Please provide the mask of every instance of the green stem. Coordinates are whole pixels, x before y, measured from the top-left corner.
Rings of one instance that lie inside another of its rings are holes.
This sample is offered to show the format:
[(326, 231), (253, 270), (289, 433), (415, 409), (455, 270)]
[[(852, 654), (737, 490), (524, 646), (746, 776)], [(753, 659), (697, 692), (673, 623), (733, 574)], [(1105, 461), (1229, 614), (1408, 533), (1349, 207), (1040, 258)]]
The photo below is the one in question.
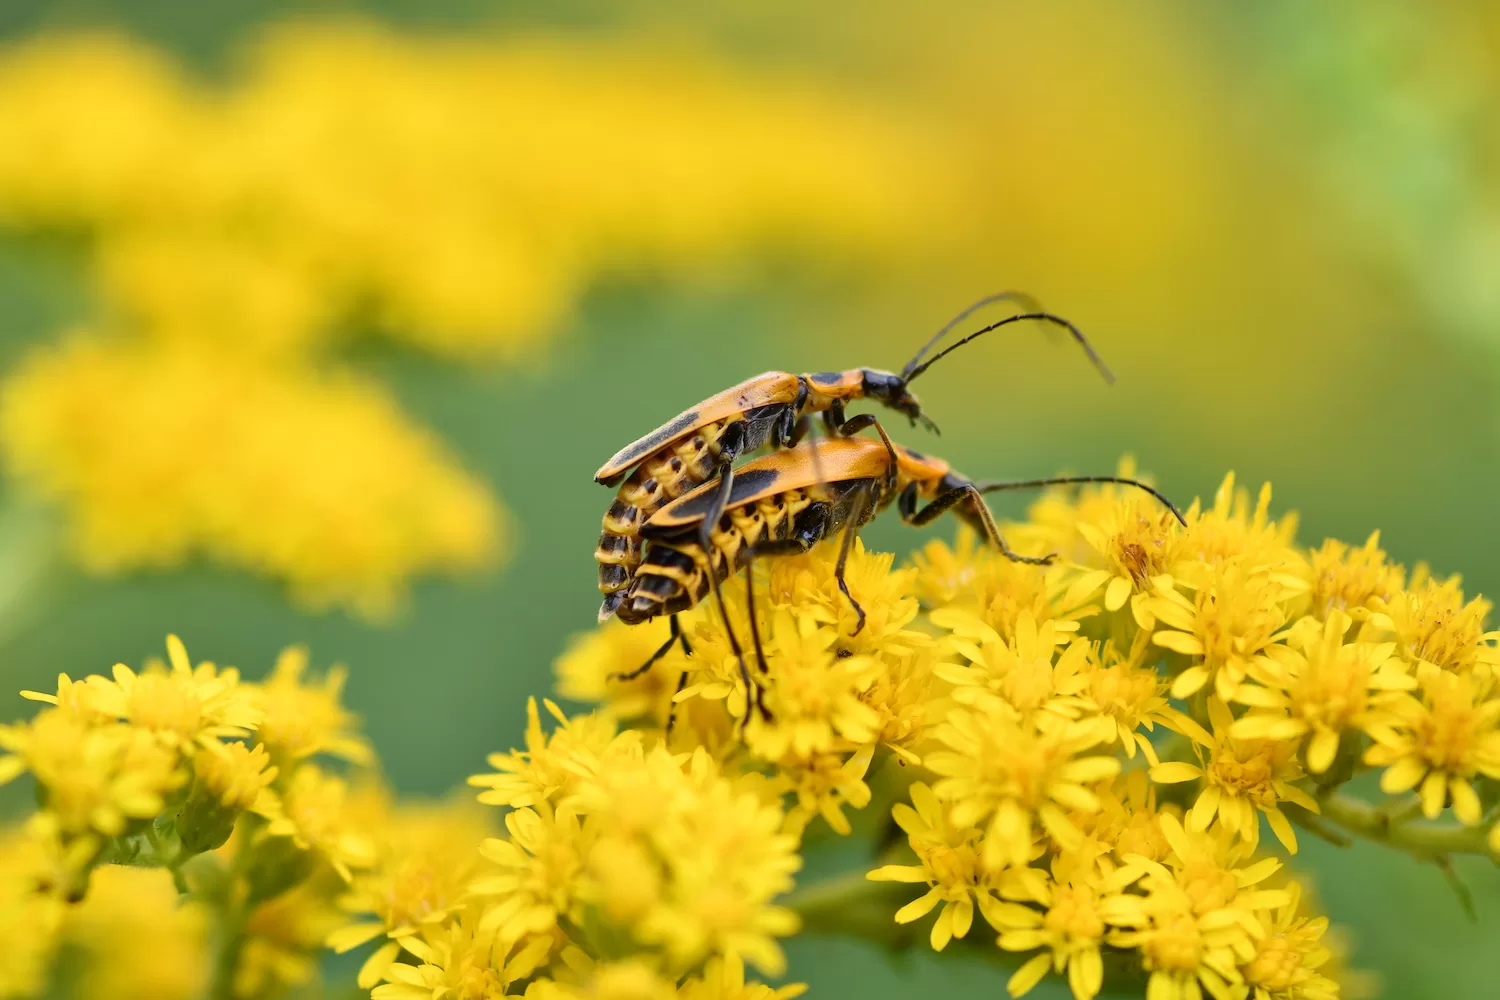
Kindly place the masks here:
[(215, 960), (209, 994), (210, 1000), (235, 1000), (234, 980), (245, 938), (245, 925), (249, 916), (247, 899), (248, 889), (244, 882), (244, 877), (249, 867), (256, 825), (248, 817), (239, 831), (240, 837), (235, 846), (234, 855), (225, 878), (224, 889), (218, 900), (220, 911), (217, 955)]
[(1397, 814), (1344, 795), (1334, 793), (1320, 799), (1321, 817), (1353, 835), (1403, 851), (1421, 859), (1430, 860), (1450, 854), (1466, 854), (1489, 855), (1485, 826), (1468, 827), (1460, 825), (1410, 821), (1409, 815)]

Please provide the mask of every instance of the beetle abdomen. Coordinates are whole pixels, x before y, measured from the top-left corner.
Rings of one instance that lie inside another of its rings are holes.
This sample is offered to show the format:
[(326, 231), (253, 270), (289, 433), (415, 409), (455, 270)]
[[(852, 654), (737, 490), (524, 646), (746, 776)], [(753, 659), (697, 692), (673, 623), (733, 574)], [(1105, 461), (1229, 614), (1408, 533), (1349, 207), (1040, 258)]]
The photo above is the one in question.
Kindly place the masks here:
[(595, 553), (600, 591), (607, 596), (600, 609), (600, 620), (605, 620), (618, 609), (620, 602), (611, 598), (630, 585), (641, 559), (640, 527), (661, 507), (705, 482), (711, 477), (720, 459), (722, 438), (737, 417), (704, 427), (689, 438), (664, 447), (643, 461), (619, 488), (616, 498), (603, 518), (602, 531)]

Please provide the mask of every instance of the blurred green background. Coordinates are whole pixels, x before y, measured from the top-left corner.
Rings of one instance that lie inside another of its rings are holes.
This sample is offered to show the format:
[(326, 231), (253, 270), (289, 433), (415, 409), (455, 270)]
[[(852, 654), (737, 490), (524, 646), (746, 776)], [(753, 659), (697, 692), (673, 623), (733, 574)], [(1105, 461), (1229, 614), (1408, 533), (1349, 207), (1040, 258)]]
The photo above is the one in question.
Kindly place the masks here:
[[(308, 643), (316, 663), (350, 665), (349, 703), (362, 715), (394, 786), (405, 795), (441, 794), (519, 738), (525, 697), (549, 688), (551, 662), (569, 635), (591, 627), (597, 600), (590, 554), (608, 494), (589, 479), (603, 457), (701, 397), (763, 369), (898, 368), (916, 344), (963, 303), (994, 288), (1023, 287), (1088, 330), (1120, 380), (1107, 388), (1069, 348), (1023, 329), (977, 344), (923, 380), (920, 394), (945, 433), (906, 432), (905, 440), (983, 478), (1108, 470), (1130, 452), (1179, 500), (1210, 493), (1226, 471), (1275, 485), (1275, 509), (1301, 512), (1301, 540), (1362, 540), (1375, 528), (1395, 558), (1462, 574), (1470, 593), (1500, 590), (1500, 392), (1500, 15), (1491, 3), (1167, 3), (844, 4), (611, 2), (483, 3), (473, 0), (336, 4), (9, 1), (0, 6), (0, 36), (13, 41), (58, 28), (114, 27), (172, 51), (209, 78), (228, 72), (245, 37), (292, 14), (363, 13), (409, 32), (649, 37), (704, 49), (744, 70), (806, 78), (919, 121), (931, 114), (964, 139), (965, 168), (989, 201), (933, 220), (937, 251), (879, 266), (765, 250), (706, 280), (608, 278), (592, 283), (552, 342), (522, 364), (463, 367), (381, 342), (349, 348), (346, 361), (379, 378), (501, 496), (515, 518), (515, 553), (499, 571), (476, 579), (419, 581), (410, 605), (394, 623), (298, 612), (278, 584), (207, 566), (104, 580), (57, 568), (28, 603), (34, 612), (3, 637), (3, 688), (44, 687), (58, 670), (78, 675), (159, 653), (166, 632), (182, 634), (191, 652), (261, 674), (285, 644)], [(1500, 872), (1479, 861), (1458, 867), (1480, 914), (1472, 924), (1437, 871), (1364, 845), (1342, 852), (1310, 839), (1297, 864), (1311, 873), (1333, 921), (1351, 931), (1352, 964), (1379, 973), (1387, 997), (1493, 998), (1500, 966)], [(849, 942), (794, 941), (791, 972), (818, 996), (999, 996), (1004, 982), (989, 967), (922, 954), (886, 959)], [(6, 366), (95, 308), (85, 274), (67, 248), (11, 234), (0, 245), (0, 333)], [(901, 552), (916, 543), (908, 530), (882, 523), (869, 537)]]

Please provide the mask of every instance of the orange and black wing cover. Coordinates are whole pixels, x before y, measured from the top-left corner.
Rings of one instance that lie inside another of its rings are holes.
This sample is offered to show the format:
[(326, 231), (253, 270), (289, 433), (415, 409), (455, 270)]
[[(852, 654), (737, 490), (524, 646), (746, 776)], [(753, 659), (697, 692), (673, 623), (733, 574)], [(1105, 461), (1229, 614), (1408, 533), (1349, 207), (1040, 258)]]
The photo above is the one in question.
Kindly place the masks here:
[(690, 435), (696, 430), (727, 417), (769, 404), (793, 402), (797, 397), (799, 382), (795, 374), (784, 372), (765, 372), (712, 396), (648, 434), (623, 448), (597, 471), (594, 478), (600, 484), (613, 485), (633, 467), (654, 453)]
[[(882, 442), (860, 437), (835, 437), (806, 442), (791, 450), (774, 453), (748, 463), (736, 470), (726, 510), (748, 505), (779, 493), (883, 476), (889, 464), (889, 456)], [(643, 527), (642, 535), (662, 534), (697, 524), (709, 513), (720, 485), (717, 479), (701, 486), (660, 509)]]

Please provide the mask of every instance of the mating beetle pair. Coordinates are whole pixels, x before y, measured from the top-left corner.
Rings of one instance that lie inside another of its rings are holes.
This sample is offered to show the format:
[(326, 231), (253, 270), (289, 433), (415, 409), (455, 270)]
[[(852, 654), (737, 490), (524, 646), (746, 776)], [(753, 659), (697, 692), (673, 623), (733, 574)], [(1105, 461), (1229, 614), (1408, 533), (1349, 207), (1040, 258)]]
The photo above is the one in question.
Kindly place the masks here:
[[(746, 721), (750, 714), (753, 685), (722, 599), (721, 583), (759, 557), (806, 551), (819, 541), (844, 532), (835, 577), (863, 627), (864, 612), (848, 590), (843, 571), (857, 530), (895, 500), (903, 521), (919, 526), (952, 509), (1009, 559), (1044, 564), (1052, 560), (1013, 553), (1002, 538), (982, 495), (999, 490), (1085, 482), (1117, 482), (1147, 490), (1181, 519), (1181, 513), (1161, 494), (1139, 481), (1112, 476), (1066, 477), (976, 484), (952, 471), (948, 464), (894, 444), (872, 413), (846, 417), (845, 404), (868, 397), (934, 430), (909, 384), (943, 357), (984, 334), (1027, 319), (1051, 323), (1069, 331), (1108, 381), (1114, 380), (1079, 329), (1017, 293), (1007, 292), (981, 298), (944, 326), (898, 374), (871, 369), (803, 375), (769, 371), (710, 398), (618, 452), (596, 474), (596, 482), (620, 488), (605, 518), (596, 556), (603, 599), (600, 621), (616, 614), (627, 625), (671, 615), (671, 637), (632, 677), (644, 673), (678, 641), (689, 651), (676, 616), (714, 593), (746, 688)], [(1008, 299), (1027, 310), (982, 327), (923, 362), (921, 357), (962, 320), (984, 306)], [(801, 443), (813, 414), (821, 413), (829, 436), (824, 440)], [(736, 469), (735, 459), (766, 444), (778, 450)], [(766, 668), (754, 617), (752, 585), (750, 625), (759, 667)], [(873, 426), (879, 440), (854, 435)]]

